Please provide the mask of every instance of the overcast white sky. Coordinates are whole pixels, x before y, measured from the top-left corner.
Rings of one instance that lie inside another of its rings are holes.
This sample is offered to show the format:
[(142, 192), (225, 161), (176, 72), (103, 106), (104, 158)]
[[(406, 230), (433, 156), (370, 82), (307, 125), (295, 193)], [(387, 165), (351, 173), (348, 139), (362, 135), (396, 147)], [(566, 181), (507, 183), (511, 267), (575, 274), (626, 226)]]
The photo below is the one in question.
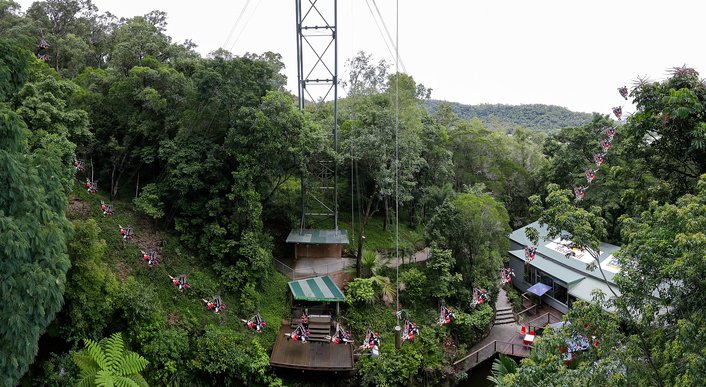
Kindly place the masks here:
[[(469, 0), (401, 0), (400, 5), (399, 45), (401, 57), (407, 71), (417, 82), (433, 89), (432, 98), (471, 104), (484, 103), (528, 104), (539, 103), (563, 106), (575, 111), (610, 113), (611, 106), (625, 104), (616, 91), (617, 87), (631, 84), (639, 75), (662, 80), (668, 68), (687, 64), (706, 76), (705, 32), (703, 19), (706, 3), (686, 0), (653, 1), (613, 0), (556, 1), (498, 0), (473, 1)], [(296, 90), (295, 2), (291, 0), (207, 0), (196, 2), (176, 0), (93, 0), (100, 10), (124, 17), (144, 14), (157, 8), (168, 13), (168, 33), (176, 43), (192, 38), (203, 55), (224, 45), (234, 24), (237, 29), (225, 47), (237, 55), (249, 52), (275, 51), (283, 55), (290, 90)], [(373, 58), (394, 61), (368, 7), (372, 0), (338, 0), (339, 75), (344, 78), (344, 61), (360, 50), (373, 54)], [(394, 39), (395, 19), (395, 0), (375, 0)], [(239, 24), (234, 23), (247, 2), (248, 6)], [(17, 0), (25, 10), (33, 1)], [(323, 6), (334, 0), (317, 0)]]

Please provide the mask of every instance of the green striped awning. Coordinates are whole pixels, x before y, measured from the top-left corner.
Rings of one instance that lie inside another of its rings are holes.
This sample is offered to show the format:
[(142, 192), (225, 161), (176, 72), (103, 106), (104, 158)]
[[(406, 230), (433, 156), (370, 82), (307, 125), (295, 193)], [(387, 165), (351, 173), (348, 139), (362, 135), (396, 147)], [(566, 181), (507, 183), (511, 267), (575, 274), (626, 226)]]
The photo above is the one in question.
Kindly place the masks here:
[(344, 301), (345, 297), (341, 291), (329, 276), (323, 276), (289, 282), (289, 287), (292, 293), (294, 300), (317, 301), (331, 302), (334, 301)]

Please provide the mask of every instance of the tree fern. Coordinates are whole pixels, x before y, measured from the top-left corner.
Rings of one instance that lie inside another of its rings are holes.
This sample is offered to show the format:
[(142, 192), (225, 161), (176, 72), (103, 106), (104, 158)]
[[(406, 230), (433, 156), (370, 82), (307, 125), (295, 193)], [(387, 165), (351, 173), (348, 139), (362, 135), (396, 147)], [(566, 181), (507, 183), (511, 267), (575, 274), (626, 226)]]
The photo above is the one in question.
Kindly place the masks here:
[(497, 386), (501, 386), (503, 378), (508, 375), (517, 372), (518, 366), (516, 362), (511, 358), (504, 355), (500, 354), (498, 358), (493, 361), (492, 368), (492, 376), (489, 376), (486, 378)]
[(138, 354), (126, 350), (121, 333), (115, 333), (109, 338), (102, 340), (100, 344), (90, 339), (84, 339), (86, 348), (74, 355), (74, 361), (81, 370), (79, 386), (134, 387), (142, 387), (148, 385), (139, 373), (147, 366), (148, 361)]

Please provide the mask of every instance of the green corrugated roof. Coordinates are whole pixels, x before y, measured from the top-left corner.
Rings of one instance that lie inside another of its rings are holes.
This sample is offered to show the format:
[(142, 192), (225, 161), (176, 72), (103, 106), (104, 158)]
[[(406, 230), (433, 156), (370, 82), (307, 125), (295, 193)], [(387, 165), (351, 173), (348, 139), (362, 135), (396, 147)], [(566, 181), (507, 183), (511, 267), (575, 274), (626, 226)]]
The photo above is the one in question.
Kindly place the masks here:
[[(591, 292), (595, 289), (600, 289), (605, 295), (607, 300), (614, 297), (610, 289), (605, 281), (602, 281), (589, 277), (569, 287), (568, 290), (569, 294), (586, 301), (592, 301), (592, 297)], [(620, 296), (620, 293), (616, 286), (614, 285), (610, 287)]]
[(345, 297), (341, 291), (329, 276), (323, 276), (288, 282), (294, 300), (317, 301), (331, 302), (334, 301), (344, 301)]
[[(548, 259), (544, 258), (540, 255), (536, 254), (534, 259), (529, 264), (557, 279), (569, 284), (580, 281), (586, 277), (573, 270), (565, 267)], [(509, 252), (514, 256), (522, 260), (526, 259), (523, 250), (515, 250)]]
[(293, 229), (285, 241), (289, 243), (326, 244), (348, 244), (349, 242), (347, 230), (331, 230), (309, 229), (299, 230), (301, 229)]

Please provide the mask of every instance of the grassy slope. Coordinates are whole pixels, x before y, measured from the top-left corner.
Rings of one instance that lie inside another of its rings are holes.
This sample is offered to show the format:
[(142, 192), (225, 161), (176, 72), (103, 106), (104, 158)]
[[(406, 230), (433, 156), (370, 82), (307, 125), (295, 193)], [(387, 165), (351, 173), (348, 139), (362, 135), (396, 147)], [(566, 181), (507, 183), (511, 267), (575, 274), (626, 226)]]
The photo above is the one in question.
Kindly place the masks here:
[[(72, 207), (80, 211), (70, 211), (69, 217), (73, 219), (89, 217), (96, 219), (101, 229), (101, 236), (108, 243), (108, 252), (104, 260), (121, 283), (132, 276), (145, 291), (152, 291), (157, 294), (165, 314), (165, 319), (171, 324), (177, 324), (189, 327), (202, 327), (210, 323), (216, 323), (242, 329), (240, 318), (248, 319), (250, 316), (238, 312), (239, 295), (226, 292), (220, 284), (218, 278), (202, 257), (195, 256), (182, 246), (176, 237), (165, 232), (159, 232), (151, 221), (135, 213), (131, 203), (123, 201), (113, 201), (115, 216), (103, 218), (100, 208), (100, 200), (109, 201), (106, 196), (100, 194), (88, 194), (82, 185), (77, 184), (71, 199)], [(255, 303), (264, 319), (274, 328), (278, 327), (278, 322), (289, 312), (286, 295), (287, 287), (287, 279), (273, 269), (261, 289), (257, 289), (258, 297)], [(162, 262), (149, 270), (142, 258), (141, 249), (146, 251), (156, 248), (157, 242), (162, 238), (167, 242), (161, 254)], [(211, 297), (219, 291), (227, 307), (219, 316), (209, 311), (201, 299)], [(168, 275), (177, 275), (185, 272), (192, 288), (181, 293), (172, 285)], [(260, 341), (266, 349), (271, 347), (277, 334), (276, 329), (266, 329)], [(130, 242), (123, 241), (119, 233), (119, 226), (133, 225), (135, 239)]]

